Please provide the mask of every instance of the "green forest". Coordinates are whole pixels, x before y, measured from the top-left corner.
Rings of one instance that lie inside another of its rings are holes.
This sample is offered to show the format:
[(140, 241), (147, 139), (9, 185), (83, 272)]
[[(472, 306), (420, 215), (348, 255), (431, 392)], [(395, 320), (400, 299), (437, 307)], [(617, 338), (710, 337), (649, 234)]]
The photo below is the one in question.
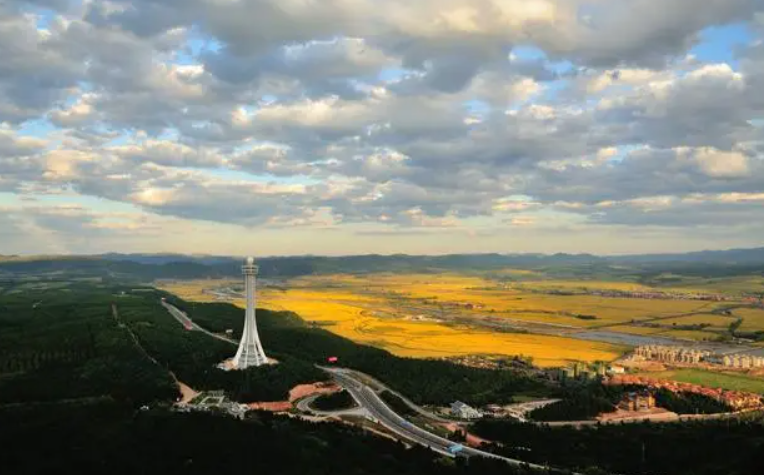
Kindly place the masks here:
[[(593, 419), (600, 414), (614, 412), (618, 403), (630, 392), (640, 392), (642, 388), (635, 386), (607, 386), (595, 381), (595, 383), (560, 389), (559, 396), (563, 400), (532, 411), (529, 416), (532, 420), (544, 422), (555, 421), (577, 421)], [(656, 406), (680, 414), (711, 414), (731, 412), (732, 408), (723, 403), (704, 395), (686, 392), (676, 393), (661, 388), (654, 394)]]
[(221, 371), (215, 366), (235, 353), (235, 346), (195, 331), (186, 331), (159, 303), (163, 296), (188, 312), (190, 317), (205, 328), (221, 332), (231, 327), (237, 337), (243, 325), (242, 311), (229, 304), (188, 304), (151, 288), (135, 291), (118, 286), (73, 284), (48, 290), (28, 290), (0, 295), (0, 340), (4, 350), (0, 358), (0, 402), (12, 402), (107, 396), (129, 400), (138, 406), (152, 400), (173, 401), (178, 396), (170, 371), (180, 380), (197, 390), (223, 389), (233, 398), (242, 402), (283, 400), (295, 384), (327, 380), (327, 375), (315, 367), (330, 355), (338, 356), (342, 365), (371, 374), (420, 403), (447, 404), (458, 398), (474, 405), (492, 402), (511, 402), (516, 395), (548, 395), (551, 388), (518, 372), (469, 368), (444, 361), (422, 360), (395, 357), (385, 351), (356, 344), (319, 328), (309, 327), (295, 314), (258, 310), (258, 322), (266, 351), (280, 364), (234, 372)]
[[(319, 328), (307, 325), (296, 315), (290, 312), (275, 312), (258, 309), (257, 315), (261, 338), (268, 355), (280, 360), (295, 359), (312, 364), (325, 364), (328, 356), (338, 356), (340, 365), (367, 373), (392, 387), (417, 403), (446, 405), (458, 399), (471, 404), (481, 405), (492, 402), (512, 402), (517, 395), (548, 396), (554, 389), (520, 372), (471, 368), (444, 361), (395, 357), (384, 350), (360, 345)], [(234, 329), (234, 339), (241, 334), (243, 323), (241, 310), (230, 304), (220, 303), (207, 304), (199, 303), (188, 303), (168, 294), (164, 294), (166, 299), (186, 312), (198, 324), (215, 332)]]
[[(344, 357), (353, 358), (352, 343), (303, 326), (295, 316), (263, 313), (264, 333), (269, 334), (278, 365), (240, 372), (224, 372), (213, 366), (233, 353), (236, 347), (196, 332), (185, 331), (159, 303), (162, 294), (150, 289), (136, 289), (100, 284), (73, 283), (52, 288), (16, 289), (6, 287), (0, 290), (0, 428), (0, 466), (6, 474), (41, 474), (76, 469), (78, 473), (160, 473), (207, 474), (249, 470), (257, 472), (337, 474), (382, 473), (524, 474), (530, 471), (507, 467), (504, 463), (478, 460), (468, 462), (443, 459), (422, 448), (407, 449), (404, 445), (340, 424), (316, 424), (254, 412), (244, 422), (220, 415), (169, 412), (169, 404), (179, 396), (173, 376), (199, 389), (224, 389), (239, 400), (283, 399), (293, 385), (327, 378), (312, 364), (326, 351), (342, 350)], [(241, 312), (231, 308), (224, 312), (227, 318), (241, 319)], [(213, 321), (220, 308), (212, 307), (205, 316)], [(308, 345), (312, 332), (317, 332), (319, 344)], [(385, 355), (369, 349), (379, 359)]]
[(285, 417), (275, 417), (265, 413), (254, 413), (245, 422), (219, 415), (196, 413), (174, 413), (158, 410), (138, 411), (113, 401), (102, 401), (88, 404), (48, 404), (0, 409), (0, 465), (3, 473), (22, 475), (59, 473), (196, 475), (252, 473), (351, 475), (366, 474), (454, 475), (483, 474), (519, 475), (532, 473), (521, 468), (512, 468), (501, 462), (482, 460), (459, 461), (436, 458), (425, 448), (408, 449), (403, 445), (342, 424), (305, 422)]
[(764, 473), (764, 419), (759, 415), (745, 420), (735, 420), (663, 424), (649, 423), (606, 425), (591, 427), (549, 427), (495, 420), (483, 420), (476, 423), (471, 430), (478, 435), (500, 443), (492, 448), (495, 452), (529, 461), (567, 467), (593, 474), (617, 473), (627, 475), (657, 474), (678, 475), (755, 475)]
[[(0, 466), (12, 473), (47, 473), (57, 467), (76, 466), (101, 473), (213, 473), (250, 468), (251, 457), (241, 456), (256, 446), (264, 453), (256, 468), (264, 470), (283, 460), (279, 473), (527, 473), (501, 464), (477, 460), (441, 460), (425, 450), (410, 449), (341, 425), (308, 423), (257, 413), (245, 422), (208, 414), (178, 414), (167, 409), (179, 396), (175, 378), (198, 390), (224, 389), (236, 401), (285, 400), (288, 390), (297, 383), (325, 380), (328, 376), (315, 366), (330, 356), (338, 356), (340, 365), (368, 373), (416, 402), (443, 405), (458, 399), (474, 405), (513, 401), (520, 396), (557, 396), (565, 399), (532, 415), (538, 419), (583, 418), (614, 404), (623, 390), (605, 389), (598, 385), (581, 388), (558, 388), (519, 371), (470, 368), (442, 361), (399, 358), (379, 349), (359, 345), (307, 324), (293, 313), (258, 311), (260, 331), (267, 353), (280, 364), (227, 373), (214, 366), (233, 355), (235, 346), (196, 331), (186, 331), (160, 304), (163, 296), (185, 310), (197, 323), (213, 331), (232, 330), (238, 337), (243, 323), (242, 311), (228, 304), (190, 304), (151, 288), (77, 281), (50, 286), (3, 286), (0, 290), (0, 440)], [(764, 428), (760, 420), (683, 424), (611, 426), (579, 430), (489, 421), (478, 422), (473, 431), (502, 444), (488, 449), (527, 461), (577, 469), (588, 474), (611, 472), (624, 474), (667, 473), (679, 475), (739, 475), (760, 473), (764, 441)], [(660, 394), (659, 403), (678, 412), (716, 412), (723, 409), (697, 397)], [(389, 392), (381, 396), (395, 408), (404, 404)], [(31, 457), (29, 448), (46, 453), (45, 457)], [(699, 442), (710, 445), (693, 458)]]
[(355, 402), (349, 392), (344, 390), (338, 392), (320, 396), (312, 403), (312, 407), (322, 411), (334, 411), (352, 408), (352, 407), (356, 406)]

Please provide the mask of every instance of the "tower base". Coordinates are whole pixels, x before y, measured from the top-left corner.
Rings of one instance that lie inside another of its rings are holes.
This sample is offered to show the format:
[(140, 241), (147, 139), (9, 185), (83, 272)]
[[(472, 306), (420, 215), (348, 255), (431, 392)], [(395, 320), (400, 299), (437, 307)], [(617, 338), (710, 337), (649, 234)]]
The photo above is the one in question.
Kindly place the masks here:
[(240, 349), (233, 361), (234, 366), (238, 369), (245, 369), (251, 367), (256, 367), (268, 364), (268, 360), (263, 351), (259, 351), (258, 347), (254, 345), (249, 345)]

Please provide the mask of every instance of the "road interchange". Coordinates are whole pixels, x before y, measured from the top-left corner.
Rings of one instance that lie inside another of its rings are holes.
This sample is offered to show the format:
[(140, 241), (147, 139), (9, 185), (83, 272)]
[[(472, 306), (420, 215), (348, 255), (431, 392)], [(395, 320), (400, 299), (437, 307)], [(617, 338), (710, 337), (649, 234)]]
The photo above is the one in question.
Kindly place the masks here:
[[(549, 470), (549, 467), (500, 456), (492, 453), (461, 445), (432, 433), (413, 424), (399, 415), (390, 408), (372, 388), (354, 376), (355, 370), (336, 367), (318, 367), (330, 374), (342, 387), (348, 391), (361, 408), (365, 410), (370, 418), (403, 440), (426, 447), (438, 454), (453, 458), (458, 456), (463, 457), (480, 457), (502, 461), (515, 466), (524, 466), (539, 470)], [(217, 339), (236, 345), (235, 341), (215, 334), (201, 327), (195, 323), (183, 312), (176, 307), (163, 300), (162, 304), (175, 319), (184, 326), (190, 325), (195, 329)], [(459, 450), (454, 452), (454, 446), (459, 446)], [(569, 472), (573, 475), (580, 475), (573, 472)]]

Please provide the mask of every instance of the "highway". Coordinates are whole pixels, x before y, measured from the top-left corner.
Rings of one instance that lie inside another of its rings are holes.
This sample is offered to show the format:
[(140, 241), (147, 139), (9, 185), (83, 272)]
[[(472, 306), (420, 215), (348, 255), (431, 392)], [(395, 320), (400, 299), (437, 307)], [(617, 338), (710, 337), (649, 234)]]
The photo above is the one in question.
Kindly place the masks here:
[(333, 417), (348, 416), (358, 416), (363, 417), (368, 415), (368, 413), (363, 407), (355, 407), (347, 409), (324, 411), (316, 408), (312, 406), (316, 399), (322, 396), (322, 394), (314, 394), (298, 401), (295, 408), (304, 413), (311, 413), (318, 416), (329, 416)]
[(186, 314), (186, 313), (162, 299), (161, 303), (176, 320), (183, 325), (186, 329), (199, 331), (204, 333), (211, 337), (234, 345), (238, 345), (238, 342), (223, 336), (211, 332), (193, 322)]
[(372, 418), (392, 432), (404, 439), (430, 448), (434, 451), (450, 457), (455, 456), (447, 450), (456, 443), (433, 434), (413, 425), (391, 410), (375, 392), (342, 369), (327, 369), (343, 388), (349, 392), (360, 406), (366, 409)]
[[(380, 398), (378, 394), (352, 375), (352, 371), (341, 368), (328, 368), (322, 367), (322, 369), (330, 373), (338, 382), (344, 388), (349, 392), (360, 406), (366, 409), (371, 416), (380, 424), (403, 439), (427, 447), (440, 454), (450, 457), (456, 456), (447, 450), (457, 444), (414, 425), (396, 413)], [(470, 457), (475, 456), (500, 460), (513, 465), (522, 465), (541, 470), (547, 469), (547, 467), (501, 456), (465, 446), (457, 455)]]
[(383, 391), (387, 391), (397, 396), (410, 408), (424, 417), (434, 422), (445, 423), (453, 422), (452, 420), (446, 419), (426, 410), (412, 402), (407, 397), (367, 374), (354, 370), (344, 369), (344, 371), (349, 373), (355, 379), (365, 383), (369, 388), (374, 389), (378, 393)]
[[(318, 367), (332, 375), (337, 382), (350, 393), (362, 409), (365, 409), (371, 418), (402, 439), (428, 448), (439, 454), (452, 458), (458, 456), (470, 457), (474, 456), (500, 460), (512, 465), (529, 467), (540, 470), (547, 470), (547, 467), (501, 456), (465, 446), (456, 455), (448, 451), (450, 447), (459, 444), (427, 431), (411, 423), (393, 411), (380, 397), (377, 393), (354, 375), (352, 370), (341, 368)], [(179, 322), (185, 326), (189, 324), (196, 330), (200, 331), (214, 338), (236, 345), (235, 341), (210, 332), (194, 323), (185, 313), (163, 300), (162, 304)], [(580, 475), (573, 472), (569, 472), (573, 475)]]

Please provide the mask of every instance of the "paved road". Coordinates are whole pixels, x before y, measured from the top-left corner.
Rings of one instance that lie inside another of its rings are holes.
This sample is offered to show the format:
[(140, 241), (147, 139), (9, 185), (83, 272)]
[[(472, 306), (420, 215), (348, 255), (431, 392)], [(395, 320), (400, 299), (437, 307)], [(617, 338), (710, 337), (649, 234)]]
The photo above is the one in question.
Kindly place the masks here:
[(185, 313), (176, 307), (162, 300), (161, 304), (166, 308), (173, 317), (186, 327), (190, 326), (194, 330), (202, 332), (209, 336), (234, 345), (238, 345), (238, 342), (223, 336), (211, 332), (193, 322)]
[(408, 422), (389, 408), (373, 390), (355, 378), (347, 371), (337, 368), (327, 369), (338, 382), (342, 386), (349, 392), (361, 407), (365, 408), (374, 420), (402, 438), (430, 448), (434, 451), (450, 457), (455, 456), (447, 450), (456, 443), (428, 432)]
[(316, 394), (300, 400), (296, 405), (296, 407), (300, 412), (310, 413), (321, 416), (332, 416), (336, 417), (341, 416), (356, 416), (365, 417), (369, 415), (365, 409), (361, 407), (355, 407), (346, 409), (331, 411), (323, 411), (315, 408), (312, 405), (315, 400), (321, 396), (321, 394)]
[[(353, 397), (360, 407), (366, 410), (370, 417), (401, 438), (429, 448), (437, 453), (450, 457), (455, 457), (448, 449), (457, 444), (412, 424), (396, 413), (380, 398), (378, 394), (355, 376), (352, 370), (340, 368), (321, 368), (330, 373)], [(541, 470), (547, 469), (546, 467), (500, 456), (487, 452), (465, 446), (459, 453), (459, 456), (475, 456), (499, 460), (518, 466), (522, 465)], [(202, 332), (212, 337), (236, 345), (237, 342), (208, 331), (191, 321), (186, 314), (163, 300), (162, 305), (183, 325), (190, 323), (194, 329)]]
[(391, 388), (369, 375), (356, 370), (344, 369), (349, 375), (362, 382), (367, 381), (369, 388), (377, 388), (376, 392), (387, 391), (397, 396), (410, 408), (422, 416), (435, 422), (444, 423), (451, 423), (458, 422), (451, 419), (446, 419), (426, 410), (408, 399), (407, 397)]
[[(322, 368), (329, 373), (352, 395), (359, 405), (366, 409), (376, 421), (400, 437), (414, 443), (427, 447), (436, 452), (451, 457), (455, 457), (447, 450), (457, 443), (448, 440), (414, 425), (397, 414), (380, 398), (378, 394), (354, 376), (352, 371), (341, 368)], [(546, 469), (546, 467), (500, 456), (481, 450), (465, 447), (458, 455), (470, 457), (475, 456), (500, 460), (513, 465), (524, 465), (541, 470)]]

